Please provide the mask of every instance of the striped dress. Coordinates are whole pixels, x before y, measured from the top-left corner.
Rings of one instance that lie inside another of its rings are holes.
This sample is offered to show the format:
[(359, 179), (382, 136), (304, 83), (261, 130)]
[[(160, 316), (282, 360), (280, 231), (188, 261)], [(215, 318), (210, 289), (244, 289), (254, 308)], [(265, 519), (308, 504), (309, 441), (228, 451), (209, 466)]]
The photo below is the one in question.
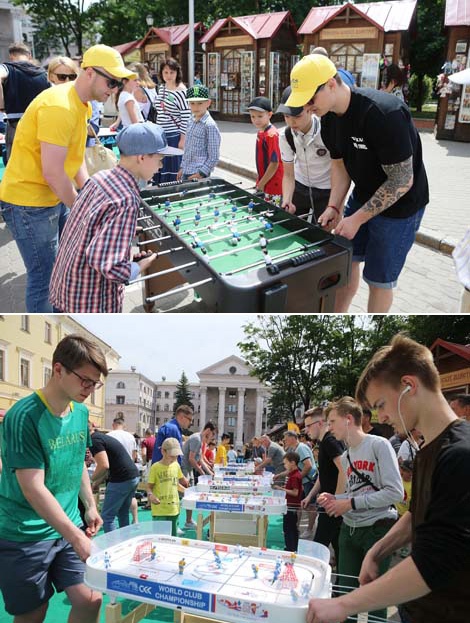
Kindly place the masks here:
[[(169, 90), (165, 85), (160, 85), (157, 92), (156, 99), (156, 106), (158, 111), (157, 124), (163, 128), (169, 145), (177, 148), (181, 136), (186, 134), (188, 123), (191, 117), (191, 113), (186, 98), (186, 89)], [(181, 156), (166, 156), (163, 160), (163, 166), (153, 179), (154, 183), (170, 182), (176, 180), (176, 175), (181, 165)]]

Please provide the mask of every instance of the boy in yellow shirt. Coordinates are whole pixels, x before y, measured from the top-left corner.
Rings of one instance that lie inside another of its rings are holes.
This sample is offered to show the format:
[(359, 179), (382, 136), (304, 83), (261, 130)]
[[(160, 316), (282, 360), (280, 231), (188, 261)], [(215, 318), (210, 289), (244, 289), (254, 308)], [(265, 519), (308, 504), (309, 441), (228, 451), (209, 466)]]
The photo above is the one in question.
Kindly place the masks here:
[(230, 445), (231, 437), (227, 432), (222, 434), (221, 442), (217, 449), (215, 460), (215, 464), (226, 466), (227, 464), (227, 451)]
[(189, 486), (189, 481), (184, 477), (177, 459), (177, 457), (183, 454), (181, 447), (177, 439), (173, 438), (166, 438), (161, 446), (162, 454), (162, 459), (151, 466), (147, 484), (148, 499), (151, 504), (152, 519), (159, 521), (172, 521), (172, 536), (177, 536), (177, 525), (180, 508), (180, 502), (178, 492), (178, 483), (185, 487)]

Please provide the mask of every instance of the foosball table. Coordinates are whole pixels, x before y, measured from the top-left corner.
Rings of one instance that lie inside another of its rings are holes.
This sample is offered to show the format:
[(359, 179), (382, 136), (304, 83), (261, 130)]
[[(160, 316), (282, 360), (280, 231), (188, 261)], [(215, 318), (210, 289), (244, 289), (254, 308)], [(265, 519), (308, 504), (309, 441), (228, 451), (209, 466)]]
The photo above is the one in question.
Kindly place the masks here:
[(138, 221), (140, 250), (157, 252), (157, 259), (139, 280), (143, 285), (144, 310), (151, 311), (158, 300), (192, 288), (205, 305), (208, 312), (333, 312), (336, 289), (349, 283), (352, 253), (350, 242), (270, 204), (262, 199), (218, 177), (195, 182), (173, 183), (144, 190), (141, 194), (142, 204)]

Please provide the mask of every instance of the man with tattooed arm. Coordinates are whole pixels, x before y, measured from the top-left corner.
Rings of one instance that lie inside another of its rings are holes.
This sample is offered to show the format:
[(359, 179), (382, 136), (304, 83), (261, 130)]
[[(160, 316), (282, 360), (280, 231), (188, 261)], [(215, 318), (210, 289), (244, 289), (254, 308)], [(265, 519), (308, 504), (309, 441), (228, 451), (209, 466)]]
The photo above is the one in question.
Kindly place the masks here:
[[(318, 220), (320, 225), (353, 241), (353, 263), (350, 283), (337, 291), (335, 312), (346, 312), (358, 288), (360, 275), (359, 264), (365, 261), (363, 277), (369, 287), (368, 312), (387, 312), (392, 305), (394, 288), (418, 229), (429, 197), (427, 178), (423, 162), (421, 141), (406, 104), (386, 92), (373, 89), (350, 87), (343, 83), (333, 63), (323, 55), (313, 54), (304, 57), (295, 65), (291, 73), (292, 93), (286, 104), (290, 106), (303, 106), (321, 118), (321, 135), (332, 159), (331, 178), (331, 191), (328, 206)], [(342, 214), (352, 181), (355, 185)]]

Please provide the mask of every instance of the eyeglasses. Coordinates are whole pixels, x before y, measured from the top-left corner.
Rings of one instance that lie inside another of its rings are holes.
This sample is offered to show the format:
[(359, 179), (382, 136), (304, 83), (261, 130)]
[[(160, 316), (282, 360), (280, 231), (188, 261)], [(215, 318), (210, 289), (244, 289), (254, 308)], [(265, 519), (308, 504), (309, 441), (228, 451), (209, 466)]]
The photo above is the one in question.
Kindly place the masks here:
[(117, 88), (122, 86), (122, 81), (116, 79), (111, 77), (97, 69), (93, 67), (93, 71), (99, 75), (107, 79), (106, 80), (106, 81), (108, 88), (112, 89)]
[(51, 72), (58, 78), (59, 81), (64, 82), (68, 80), (72, 81), (76, 79), (77, 78), (77, 74), (75, 73), (67, 74)]
[(68, 371), (73, 374), (80, 379), (81, 385), (84, 389), (88, 389), (92, 388), (96, 390), (103, 387), (103, 382), (99, 381), (94, 381), (91, 379), (83, 377), (77, 373), (73, 370), (62, 363), (61, 365)]

